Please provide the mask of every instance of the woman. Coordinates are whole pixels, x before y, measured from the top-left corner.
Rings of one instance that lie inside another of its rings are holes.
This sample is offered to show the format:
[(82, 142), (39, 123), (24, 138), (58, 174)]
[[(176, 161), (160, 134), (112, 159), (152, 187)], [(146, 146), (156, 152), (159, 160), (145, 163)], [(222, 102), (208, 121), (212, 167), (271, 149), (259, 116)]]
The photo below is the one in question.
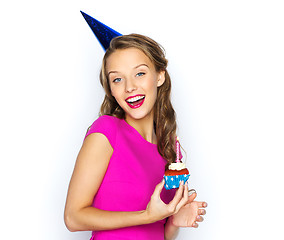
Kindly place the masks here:
[(113, 39), (105, 54), (100, 75), (100, 81), (106, 93), (105, 98), (101, 107), (100, 116), (90, 127), (78, 156), (70, 183), (65, 210), (65, 221), (67, 228), (71, 231), (81, 231), (88, 230), (93, 231), (92, 239), (156, 239), (174, 239), (179, 227), (198, 227), (197, 222), (203, 221), (205, 202), (195, 202), (196, 192), (189, 196), (187, 184), (181, 183), (177, 191), (164, 189), (163, 174), (168, 165), (175, 160), (176, 154), (175, 148), (176, 128), (175, 113), (170, 101), (171, 81), (166, 69), (167, 65), (163, 50), (153, 39), (137, 34), (131, 34), (117, 37)]

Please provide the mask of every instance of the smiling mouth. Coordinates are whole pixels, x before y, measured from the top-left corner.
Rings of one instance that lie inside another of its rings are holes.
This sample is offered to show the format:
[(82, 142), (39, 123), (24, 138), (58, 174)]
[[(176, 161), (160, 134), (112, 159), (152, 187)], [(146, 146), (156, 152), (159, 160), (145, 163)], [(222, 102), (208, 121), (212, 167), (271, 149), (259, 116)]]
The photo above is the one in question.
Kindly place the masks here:
[(126, 100), (126, 101), (131, 108), (136, 108), (140, 107), (143, 103), (145, 99), (145, 96), (138, 96), (131, 98)]

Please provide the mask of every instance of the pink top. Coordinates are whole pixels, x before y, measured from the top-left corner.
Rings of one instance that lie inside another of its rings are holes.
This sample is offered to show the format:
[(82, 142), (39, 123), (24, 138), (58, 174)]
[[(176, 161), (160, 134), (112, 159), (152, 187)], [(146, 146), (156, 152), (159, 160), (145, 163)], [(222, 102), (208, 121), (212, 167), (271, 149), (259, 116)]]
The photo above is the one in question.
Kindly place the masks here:
[[(145, 210), (147, 205), (156, 186), (163, 178), (166, 160), (162, 158), (157, 149), (157, 145), (150, 143), (143, 138), (136, 129), (129, 125), (124, 119), (120, 119), (112, 116), (104, 115), (96, 120), (92, 125), (86, 135), (97, 132), (104, 134), (108, 139), (114, 150), (109, 163), (106, 173), (99, 189), (93, 200), (93, 206), (102, 210), (117, 211), (136, 211)], [(165, 219), (151, 224), (136, 226), (113, 230), (101, 231), (96, 231), (92, 232), (92, 240), (151, 240), (164, 240), (164, 225), (166, 220)], [(166, 204), (173, 198), (175, 190), (167, 190), (163, 189), (160, 197)]]

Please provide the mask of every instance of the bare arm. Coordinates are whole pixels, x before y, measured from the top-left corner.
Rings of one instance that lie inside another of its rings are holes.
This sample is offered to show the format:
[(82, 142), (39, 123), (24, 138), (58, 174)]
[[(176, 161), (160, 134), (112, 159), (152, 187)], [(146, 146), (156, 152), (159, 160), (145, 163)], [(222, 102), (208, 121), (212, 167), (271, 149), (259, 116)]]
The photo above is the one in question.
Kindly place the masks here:
[(176, 239), (177, 236), (179, 231), (179, 227), (175, 226), (172, 222), (172, 218), (170, 216), (167, 220), (166, 224), (165, 225), (165, 240), (171, 240)]
[[(170, 216), (167, 221), (165, 227), (165, 240), (171, 240), (176, 239), (176, 237), (178, 233), (179, 227), (192, 227), (196, 228), (198, 227), (198, 223), (196, 222), (202, 222), (203, 220), (202, 214), (203, 215), (207, 214), (204, 208), (208, 207), (206, 202), (200, 202), (194, 201), (197, 195), (195, 191), (191, 191), (191, 195), (188, 197), (188, 201), (187, 202), (177, 213)], [(187, 189), (189, 188), (185, 187), (187, 191)]]
[(86, 138), (80, 151), (77, 158), (73, 174), (70, 183), (66, 203), (64, 217), (67, 228), (71, 231), (84, 231), (107, 230), (151, 223), (165, 218), (171, 215), (185, 203), (183, 199), (184, 186), (182, 185), (176, 193), (175, 197), (168, 205), (163, 203), (160, 198), (160, 193), (165, 182), (162, 182), (156, 186), (156, 188), (146, 209), (142, 211), (132, 212), (119, 212), (105, 211), (92, 207), (93, 199), (99, 188), (108, 166), (113, 150), (107, 138), (103, 134), (97, 133), (93, 133)]
[(112, 229), (134, 225), (142, 224), (148, 222), (143, 212), (113, 212), (105, 211), (92, 207), (92, 201), (98, 190), (107, 169), (113, 150), (108, 140), (105, 135), (98, 133), (93, 133), (86, 138), (78, 155), (72, 177), (70, 183), (66, 203), (64, 217), (66, 226), (70, 231), (101, 230)]

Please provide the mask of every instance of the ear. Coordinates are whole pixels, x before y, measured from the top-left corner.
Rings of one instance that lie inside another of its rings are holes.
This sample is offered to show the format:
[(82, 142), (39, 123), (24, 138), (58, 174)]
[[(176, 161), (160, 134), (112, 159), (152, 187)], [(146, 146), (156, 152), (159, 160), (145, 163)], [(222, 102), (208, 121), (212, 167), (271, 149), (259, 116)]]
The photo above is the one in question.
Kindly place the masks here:
[(158, 75), (157, 87), (160, 87), (165, 81), (165, 71), (161, 71)]

